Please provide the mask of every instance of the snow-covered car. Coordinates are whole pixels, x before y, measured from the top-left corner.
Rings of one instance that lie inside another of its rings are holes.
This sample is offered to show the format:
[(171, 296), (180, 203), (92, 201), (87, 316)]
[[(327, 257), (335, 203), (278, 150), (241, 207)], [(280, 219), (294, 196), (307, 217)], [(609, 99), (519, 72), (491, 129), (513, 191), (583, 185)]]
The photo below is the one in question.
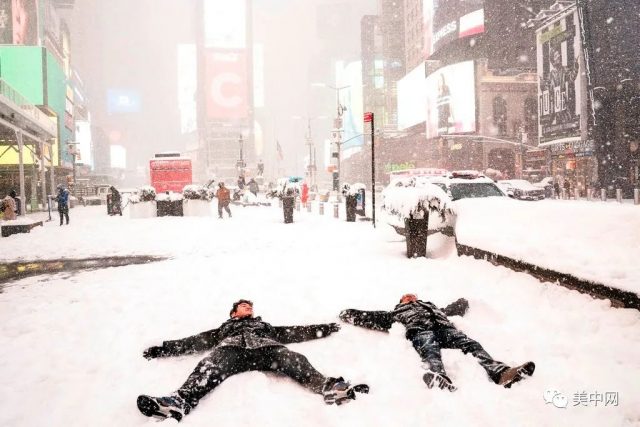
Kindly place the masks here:
[(536, 187), (540, 188), (544, 190), (545, 198), (552, 198), (554, 189), (553, 191), (554, 178), (552, 177), (546, 177), (539, 181), (540, 182), (532, 183), (535, 187)]
[(503, 189), (509, 197), (521, 200), (529, 200), (536, 201), (545, 199), (545, 189), (535, 186), (528, 181), (524, 180), (503, 180), (498, 182), (498, 186)]

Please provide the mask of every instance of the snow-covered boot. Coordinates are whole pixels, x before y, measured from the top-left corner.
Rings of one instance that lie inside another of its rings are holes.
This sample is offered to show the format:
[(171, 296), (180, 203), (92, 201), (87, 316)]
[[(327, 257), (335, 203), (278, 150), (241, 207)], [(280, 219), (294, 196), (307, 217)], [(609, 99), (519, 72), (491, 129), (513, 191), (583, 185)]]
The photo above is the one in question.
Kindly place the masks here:
[(535, 365), (534, 362), (528, 362), (516, 367), (508, 368), (501, 372), (499, 377), (498, 384), (503, 386), (506, 388), (510, 388), (512, 384), (513, 384), (527, 377), (532, 375), (535, 369)]
[(137, 400), (137, 405), (141, 413), (149, 417), (154, 417), (162, 419), (173, 418), (179, 421), (190, 412), (191, 406), (181, 397), (177, 394), (173, 394), (168, 397), (155, 397), (144, 395), (140, 395)]
[(337, 378), (328, 378), (323, 387), (322, 393), (326, 404), (335, 404), (340, 405), (356, 399), (356, 392), (361, 393), (369, 393), (369, 386), (365, 384), (360, 384), (353, 386), (347, 381), (344, 380), (342, 376)]
[(423, 380), (429, 389), (433, 388), (435, 386), (441, 389), (450, 391), (451, 392), (458, 390), (452, 383), (449, 377), (443, 374), (438, 373), (431, 371), (427, 371), (423, 376)]

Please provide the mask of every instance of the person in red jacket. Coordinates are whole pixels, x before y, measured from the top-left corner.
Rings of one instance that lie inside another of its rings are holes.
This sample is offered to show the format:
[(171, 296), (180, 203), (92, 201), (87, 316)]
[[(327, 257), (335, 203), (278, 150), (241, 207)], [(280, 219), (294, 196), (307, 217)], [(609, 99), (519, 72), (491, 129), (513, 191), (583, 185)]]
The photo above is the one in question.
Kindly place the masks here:
[(309, 188), (306, 182), (302, 184), (301, 195), (301, 203), (304, 205), (302, 206), (306, 206), (308, 200), (309, 194)]
[(231, 198), (230, 196), (230, 192), (225, 186), (223, 182), (219, 182), (219, 188), (216, 193), (216, 196), (218, 200), (218, 210), (219, 218), (222, 219), (223, 217), (223, 207), (231, 218), (232, 215), (229, 206)]

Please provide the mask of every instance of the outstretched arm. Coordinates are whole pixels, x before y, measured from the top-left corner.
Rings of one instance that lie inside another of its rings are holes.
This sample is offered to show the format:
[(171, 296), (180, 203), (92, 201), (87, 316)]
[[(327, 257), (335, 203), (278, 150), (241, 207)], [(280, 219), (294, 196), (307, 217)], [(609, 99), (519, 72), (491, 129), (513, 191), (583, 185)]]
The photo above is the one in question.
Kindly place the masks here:
[(464, 316), (468, 310), (469, 304), (467, 300), (463, 298), (460, 298), (443, 309), (442, 310), (446, 316)]
[(339, 316), (341, 320), (348, 323), (370, 329), (387, 332), (391, 327), (394, 321), (392, 313), (384, 311), (365, 311), (353, 309), (346, 309), (341, 312)]
[(283, 344), (296, 343), (302, 342), (325, 337), (340, 330), (340, 325), (333, 323), (328, 324), (323, 324), (303, 326), (286, 326), (274, 327), (275, 335), (275, 339)]
[(214, 347), (219, 341), (219, 329), (213, 329), (193, 336), (181, 339), (168, 341), (164, 341), (161, 346), (154, 346), (147, 349), (143, 352), (143, 356), (148, 359), (160, 357), (165, 357), (182, 355), (194, 353), (210, 349)]

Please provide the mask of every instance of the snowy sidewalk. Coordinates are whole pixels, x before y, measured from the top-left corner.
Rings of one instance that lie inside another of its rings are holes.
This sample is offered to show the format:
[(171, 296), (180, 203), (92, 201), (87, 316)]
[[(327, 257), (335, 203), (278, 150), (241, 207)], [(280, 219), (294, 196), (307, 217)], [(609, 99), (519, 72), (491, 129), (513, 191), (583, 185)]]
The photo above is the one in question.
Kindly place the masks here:
[[(452, 394), (425, 388), (420, 360), (398, 325), (388, 335), (344, 325), (342, 331), (325, 339), (288, 346), (305, 354), (322, 373), (369, 384), (372, 392), (343, 407), (330, 406), (288, 379), (253, 372), (234, 376), (208, 395), (180, 425), (237, 427), (246, 426), (416, 426), (438, 425), (511, 426), (631, 426), (640, 424), (640, 312), (610, 308), (608, 303), (470, 258), (405, 259), (403, 239), (385, 226), (373, 231), (370, 223), (351, 223), (304, 212), (295, 213), (295, 224), (282, 225), (282, 211), (276, 208), (234, 208), (232, 219), (202, 218), (161, 218), (142, 220), (106, 216), (101, 208), (75, 208), (69, 227), (50, 223), (28, 235), (5, 240), (4, 257), (80, 257), (133, 254), (166, 255), (174, 259), (153, 264), (36, 277), (8, 283), (0, 298), (0, 426), (158, 426), (138, 412), (135, 403), (138, 393), (165, 395), (181, 385), (203, 354), (148, 361), (142, 357), (143, 348), (219, 326), (226, 319), (232, 302), (242, 297), (254, 300), (256, 313), (275, 325), (309, 324), (335, 321), (343, 308), (392, 309), (401, 294), (409, 291), (443, 306), (460, 297), (468, 298), (471, 308), (465, 317), (452, 319), (468, 335), (478, 340), (493, 356), (511, 365), (533, 359), (538, 366), (533, 377), (507, 390), (491, 383), (473, 358), (452, 350), (443, 350), (444, 365), (459, 390)], [(567, 398), (567, 407), (560, 409), (542, 398), (546, 390), (557, 390)], [(596, 400), (605, 393), (616, 393), (617, 404)]]

